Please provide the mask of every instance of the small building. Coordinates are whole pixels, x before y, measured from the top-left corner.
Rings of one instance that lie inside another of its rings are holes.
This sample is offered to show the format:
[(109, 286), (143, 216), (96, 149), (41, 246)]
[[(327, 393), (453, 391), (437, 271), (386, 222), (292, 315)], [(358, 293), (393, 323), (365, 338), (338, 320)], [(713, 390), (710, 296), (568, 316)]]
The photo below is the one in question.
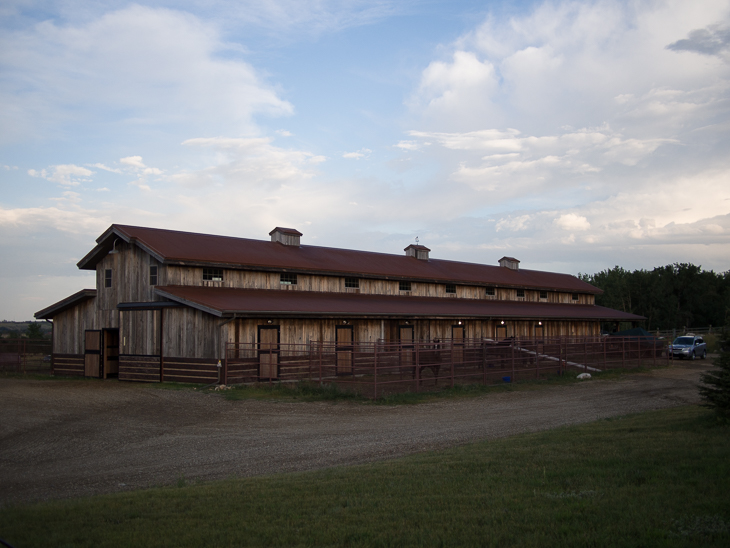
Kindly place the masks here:
[(55, 374), (100, 377), (118, 376), (122, 380), (162, 380), (193, 382), (215, 381), (216, 363), (225, 358), (227, 344), (306, 345), (315, 341), (355, 343), (359, 342), (464, 339), (535, 339), (565, 336), (599, 336), (601, 322), (638, 322), (642, 317), (594, 305), (601, 290), (571, 275), (523, 269), (517, 259), (503, 256), (498, 266), (434, 259), (424, 245), (408, 245), (401, 255), (302, 245), (300, 231), (278, 227), (270, 232), (270, 241), (209, 235), (114, 224), (97, 239), (97, 244), (78, 264), (79, 269), (96, 271), (96, 289), (85, 289), (36, 313), (36, 318), (53, 320), (53, 369)]

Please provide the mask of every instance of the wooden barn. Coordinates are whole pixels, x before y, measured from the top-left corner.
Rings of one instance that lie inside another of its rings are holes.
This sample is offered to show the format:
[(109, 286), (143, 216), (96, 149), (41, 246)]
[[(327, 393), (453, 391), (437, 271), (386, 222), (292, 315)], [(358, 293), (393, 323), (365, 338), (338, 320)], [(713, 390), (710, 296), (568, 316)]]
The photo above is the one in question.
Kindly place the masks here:
[[(600, 290), (570, 275), (522, 269), (516, 258), (503, 257), (497, 266), (433, 259), (427, 247), (410, 244), (401, 255), (302, 245), (300, 231), (278, 227), (270, 232), (270, 241), (228, 237), (114, 224), (97, 239), (97, 244), (78, 264), (79, 269), (96, 271), (96, 289), (85, 289), (35, 314), (36, 318), (53, 320), (53, 370), (55, 374), (154, 381), (207, 382), (216, 379), (217, 365), (232, 344), (270, 349), (260, 365), (272, 356), (271, 348), (327, 342), (349, 345), (380, 341), (403, 342), (431, 340), (500, 340), (512, 337), (526, 340), (560, 336), (598, 336), (601, 322), (636, 322), (644, 318), (594, 305)], [(277, 368), (268, 368), (266, 376), (277, 378)]]

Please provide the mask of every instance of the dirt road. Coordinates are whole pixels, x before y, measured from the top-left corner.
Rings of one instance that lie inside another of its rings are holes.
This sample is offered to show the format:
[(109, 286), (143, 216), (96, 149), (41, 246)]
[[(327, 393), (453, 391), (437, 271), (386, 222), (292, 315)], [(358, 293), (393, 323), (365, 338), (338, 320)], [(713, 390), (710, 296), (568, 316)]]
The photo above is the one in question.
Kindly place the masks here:
[(0, 379), (0, 504), (90, 495), (174, 483), (180, 478), (209, 480), (234, 476), (250, 476), (368, 462), (474, 441), (592, 421), (602, 418), (699, 402), (696, 386), (701, 372), (709, 366), (709, 361), (680, 363), (670, 368), (626, 376), (618, 381), (590, 380), (582, 383), (409, 406), (379, 406), (342, 403), (300, 403), (257, 401), (227, 401), (218, 394), (164, 390), (136, 383)]

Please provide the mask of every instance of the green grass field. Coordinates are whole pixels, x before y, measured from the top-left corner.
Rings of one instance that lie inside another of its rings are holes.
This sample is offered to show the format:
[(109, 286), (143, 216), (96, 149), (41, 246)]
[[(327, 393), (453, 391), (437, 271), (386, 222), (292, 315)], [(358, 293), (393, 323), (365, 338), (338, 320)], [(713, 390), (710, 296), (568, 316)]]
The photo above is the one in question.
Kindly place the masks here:
[(708, 410), (691, 406), (600, 421), (580, 426), (486, 442), (369, 465), (335, 468), (321, 471), (197, 484), (180, 479), (177, 486), (73, 500), (3, 508), (0, 512), (0, 537), (19, 548), (57, 546), (177, 546), (395, 546), (730, 546), (730, 426), (719, 424)]

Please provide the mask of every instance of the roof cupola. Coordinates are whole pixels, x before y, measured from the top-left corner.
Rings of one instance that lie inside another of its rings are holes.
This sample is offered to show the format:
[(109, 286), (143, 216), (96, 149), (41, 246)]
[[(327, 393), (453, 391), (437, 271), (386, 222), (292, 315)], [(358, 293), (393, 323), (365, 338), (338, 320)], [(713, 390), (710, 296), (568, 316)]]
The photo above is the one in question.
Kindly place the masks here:
[(276, 227), (269, 233), (271, 237), (271, 241), (280, 243), (284, 245), (299, 247), (300, 245), (300, 238), (303, 234), (295, 229), (290, 228)]
[(414, 257), (420, 260), (429, 260), (429, 255), (430, 249), (424, 246), (416, 244), (412, 244), (407, 247), (403, 250), (406, 252), (406, 256)]
[(504, 267), (514, 270), (519, 270), (519, 265), (520, 261), (515, 258), (511, 257), (507, 257), (505, 256), (499, 260), (499, 266)]

